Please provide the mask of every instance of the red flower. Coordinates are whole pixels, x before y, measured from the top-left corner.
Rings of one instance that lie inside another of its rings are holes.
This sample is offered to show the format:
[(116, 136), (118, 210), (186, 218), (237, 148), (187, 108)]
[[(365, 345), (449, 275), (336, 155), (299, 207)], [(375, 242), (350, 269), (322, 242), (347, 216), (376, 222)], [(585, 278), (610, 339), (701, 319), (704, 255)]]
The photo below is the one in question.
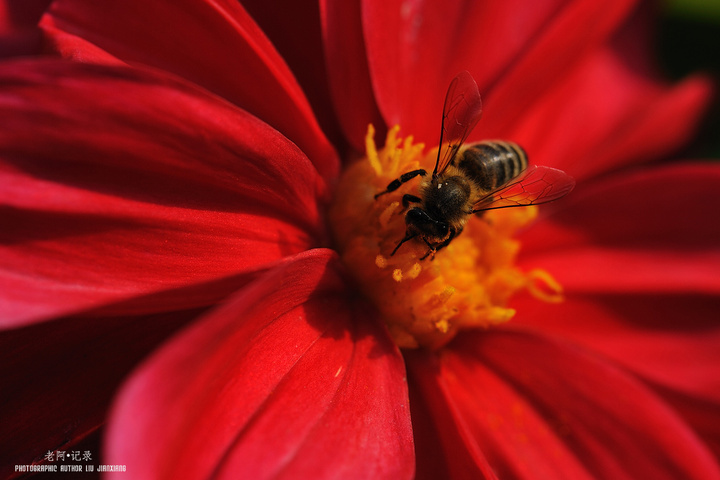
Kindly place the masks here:
[[(720, 230), (713, 221), (720, 171), (714, 164), (655, 162), (687, 140), (710, 93), (706, 79), (693, 77), (672, 88), (654, 79), (636, 48), (638, 17), (628, 26), (632, 2), (513, 5), (503, 2), (327, 2), (283, 5), (283, 16), (253, 2), (186, 0), (167, 2), (57, 0), (41, 20), (46, 49), (66, 58), (5, 61), (0, 70), (0, 198), (0, 316), (2, 321), (3, 471), (43, 460), (47, 451), (73, 450), (106, 423), (102, 464), (125, 465), (131, 478), (362, 478), (719, 478), (717, 307)], [(383, 305), (369, 303), (331, 245), (331, 226), (325, 215), (341, 169), (336, 150), (362, 150), (368, 122), (384, 132), (395, 124), (429, 146), (437, 142), (444, 90), (456, 72), (471, 70), (482, 91), (486, 113), (470, 140), (498, 137), (522, 143), (534, 163), (563, 168), (578, 180), (578, 189), (523, 235), (517, 271), (546, 270), (564, 287), (566, 302), (552, 306), (523, 294), (513, 297), (514, 320), (485, 330), (463, 330), (442, 349), (398, 349), (384, 325)]]
[(41, 46), (41, 37), (37, 22), (44, 11), (52, 0), (25, 0), (21, 1), (9, 0), (0, 0), (0, 58), (35, 54), (39, 53)]

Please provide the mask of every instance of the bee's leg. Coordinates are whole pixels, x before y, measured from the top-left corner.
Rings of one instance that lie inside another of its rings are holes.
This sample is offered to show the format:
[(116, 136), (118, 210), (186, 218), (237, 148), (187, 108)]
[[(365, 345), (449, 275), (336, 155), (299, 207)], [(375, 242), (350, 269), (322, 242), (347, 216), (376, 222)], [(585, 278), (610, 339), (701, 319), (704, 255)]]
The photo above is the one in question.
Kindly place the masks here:
[(429, 249), (420, 259), (421, 261), (425, 259), (429, 256), (432, 261), (437, 250), (436, 245), (430, 244), (426, 239), (425, 242), (428, 245)]
[(436, 253), (440, 250), (448, 246), (453, 239), (459, 235), (462, 231), (462, 229), (457, 230), (453, 228), (450, 228), (448, 238), (442, 242), (438, 244), (431, 244), (426, 241), (426, 242), (430, 248), (428, 251), (420, 260), (422, 260), (430, 256), (430, 259), (433, 260)]
[(390, 255), (391, 256), (393, 256), (400, 247), (401, 245), (410, 240), (418, 235), (417, 233), (406, 233), (406, 235), (396, 246)]
[(375, 199), (384, 194), (389, 193), (396, 190), (404, 183), (410, 180), (419, 175), (422, 176), (426, 175), (426, 170), (422, 169), (411, 171), (403, 174), (398, 178), (389, 183), (386, 189), (379, 193), (374, 196)]
[(410, 203), (422, 203), (422, 199), (420, 197), (413, 195), (409, 194), (405, 194), (402, 199), (402, 203), (404, 208), (406, 209), (408, 208)]

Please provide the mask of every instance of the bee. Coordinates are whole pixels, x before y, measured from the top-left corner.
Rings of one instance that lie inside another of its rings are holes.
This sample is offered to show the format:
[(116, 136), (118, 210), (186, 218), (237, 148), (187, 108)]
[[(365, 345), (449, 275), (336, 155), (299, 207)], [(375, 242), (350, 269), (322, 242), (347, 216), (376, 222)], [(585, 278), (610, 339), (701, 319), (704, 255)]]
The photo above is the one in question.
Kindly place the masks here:
[(462, 231), (471, 215), (481, 216), (487, 210), (547, 203), (565, 196), (574, 188), (575, 181), (563, 171), (545, 166), (528, 166), (527, 154), (518, 144), (506, 141), (485, 141), (464, 145), (465, 141), (480, 119), (482, 112), (482, 102), (476, 82), (466, 70), (452, 79), (445, 98), (437, 160), (431, 176), (423, 169), (410, 171), (389, 183), (385, 190), (375, 195), (375, 199), (382, 195), (395, 191), (403, 184), (418, 176), (423, 177), (419, 190), (420, 196), (405, 194), (402, 199), (404, 209), (416, 204), (405, 213), (406, 233), (392, 252), (392, 257), (406, 241), (419, 237), (429, 248), (422, 260), (448, 246)]

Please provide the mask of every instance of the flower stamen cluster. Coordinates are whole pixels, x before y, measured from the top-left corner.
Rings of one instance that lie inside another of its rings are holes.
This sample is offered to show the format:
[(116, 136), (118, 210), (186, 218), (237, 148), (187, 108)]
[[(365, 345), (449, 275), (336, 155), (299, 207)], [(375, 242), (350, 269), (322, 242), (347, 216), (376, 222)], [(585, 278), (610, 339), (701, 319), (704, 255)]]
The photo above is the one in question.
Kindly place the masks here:
[(364, 295), (370, 298), (381, 312), (396, 343), (403, 348), (427, 347), (433, 349), (443, 346), (463, 329), (486, 328), (506, 322), (516, 313), (508, 304), (512, 296), (522, 291), (547, 302), (562, 301), (562, 287), (544, 270), (523, 272), (515, 264), (521, 243), (513, 236), (536, 218), (538, 210), (535, 206), (488, 211), (482, 218), (470, 219), (462, 234), (432, 258), (420, 260), (427, 252), (427, 245), (420, 240), (407, 241), (393, 256), (392, 251), (406, 233), (402, 196), (407, 193), (418, 195), (418, 181), (408, 182), (395, 191), (375, 199), (375, 195), (403, 173), (422, 168), (431, 173), (433, 169), (438, 149), (424, 150), (424, 145), (413, 141), (413, 137), (399, 138), (399, 126), (389, 129), (384, 148), (378, 150), (374, 138), (374, 128), (370, 125), (366, 137), (366, 157), (350, 166), (342, 176), (330, 214), (339, 250), (345, 263), (354, 274)]

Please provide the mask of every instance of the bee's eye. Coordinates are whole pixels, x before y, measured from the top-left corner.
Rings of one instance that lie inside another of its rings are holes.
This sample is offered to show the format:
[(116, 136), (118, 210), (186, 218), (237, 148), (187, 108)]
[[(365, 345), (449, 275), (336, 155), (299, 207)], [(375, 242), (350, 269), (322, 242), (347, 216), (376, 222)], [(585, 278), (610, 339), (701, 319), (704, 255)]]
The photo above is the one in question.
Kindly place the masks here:
[(407, 224), (412, 224), (418, 226), (434, 222), (425, 211), (420, 208), (414, 207), (407, 211), (405, 219)]
[(449, 227), (447, 223), (441, 222), (435, 222), (435, 226), (438, 236), (443, 237), (445, 237), (449, 232)]
[(405, 220), (407, 225), (411, 225), (421, 232), (428, 235), (439, 237), (443, 237), (447, 235), (449, 231), (449, 227), (447, 223), (433, 219), (425, 210), (416, 207), (411, 209), (406, 213)]

